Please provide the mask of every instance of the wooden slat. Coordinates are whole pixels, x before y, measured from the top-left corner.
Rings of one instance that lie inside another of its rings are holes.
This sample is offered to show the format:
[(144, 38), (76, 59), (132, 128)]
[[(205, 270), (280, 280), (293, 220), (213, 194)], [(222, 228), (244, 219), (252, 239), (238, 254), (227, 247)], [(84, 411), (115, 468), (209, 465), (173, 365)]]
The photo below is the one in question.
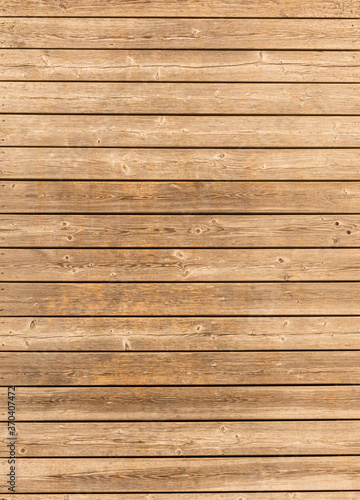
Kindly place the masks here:
[(186, 19), (107, 18), (75, 18), (71, 19), (57, 18), (11, 18), (1, 17), (0, 24), (2, 33), (0, 48), (61, 48), (132, 49), (252, 49), (268, 50), (277, 49), (357, 50), (360, 46), (360, 20), (328, 19)]
[(151, 316), (166, 315), (170, 316), (185, 315), (291, 315), (360, 315), (360, 282), (324, 283), (314, 283), (139, 283), (2, 283), (0, 290), (1, 316), (35, 316), (50, 315), (69, 316), (73, 315), (110, 316), (146, 315)]
[[(343, 421), (273, 422), (264, 421), (256, 422), (219, 422), (135, 423), (17, 423), (16, 428), (18, 454), (22, 457), (118, 457), (228, 456), (307, 455), (344, 455), (359, 454), (360, 421)], [(0, 428), (1, 441), (0, 454), (1, 458), (7, 458), (9, 453), (7, 427), (3, 424)]]
[(353, 492), (339, 491), (336, 492), (296, 492), (296, 498), (294, 492), (290, 492), (274, 493), (270, 492), (262, 493), (246, 493), (242, 492), (239, 499), (239, 493), (183, 493), (173, 494), (167, 493), (163, 494), (159, 493), (150, 494), (146, 493), (130, 494), (123, 493), (113, 494), (101, 494), (101, 498), (98, 494), (67, 494), (64, 499), (64, 494), (20, 494), (12, 495), (2, 494), (2, 500), (14, 500), (15, 497), (17, 500), (337, 500), (340, 498), (343, 500), (360, 500), (360, 492), (352, 491)]
[(36, 249), (32, 250), (18, 249), (5, 249), (0, 252), (0, 281), (62, 281), (66, 282), (89, 281), (137, 282), (146, 281), (160, 282), (165, 281), (208, 281), (212, 282), (224, 281), (360, 281), (360, 249), (294, 249), (288, 250), (236, 249), (142, 250), (138, 249), (124, 250), (97, 249), (73, 250)]
[(265, 148), (280, 147), (358, 147), (360, 139), (359, 135), (360, 125), (359, 117), (345, 116), (232, 116), (100, 116), (95, 117), (87, 115), (19, 115), (2, 115), (0, 129), (0, 138), (3, 146), (121, 147), (261, 147)]
[(315, 3), (305, 3), (298, 0), (269, 0), (265, 1), (257, 0), (237, 2), (233, 0), (225, 0), (218, 2), (205, 3), (200, 0), (184, 1), (180, 2), (175, 0), (158, 0), (151, 2), (144, 0), (134, 2), (127, 0), (120, 3), (114, 0), (94, 0), (90, 3), (80, 3), (75, 0), (64, 0), (60, 3), (55, 0), (0, 0), (0, 15), (9, 16), (63, 16), (67, 17), (78, 16), (94, 17), (99, 16), (138, 16), (185, 17), (190, 16), (221, 17), (325, 17), (345, 18), (350, 17), (359, 17), (359, 11), (357, 3), (353, 0), (342, 0), (340, 4), (337, 0), (322, 0)]
[(152, 50), (100, 50), (8, 49), (0, 50), (0, 80), (20, 80), (127, 81), (159, 81), (256, 82), (360, 82), (360, 55), (358, 51), (250, 51)]
[(221, 214), (232, 213), (333, 213), (337, 214), (356, 213), (360, 212), (360, 182), (264, 182), (215, 182), (207, 181), (185, 182), (125, 182), (63, 181), (59, 182), (45, 181), (2, 181), (0, 185), (1, 200), (0, 213), (134, 213), (217, 213)]
[(28, 82), (2, 82), (0, 86), (0, 108), (3, 113), (35, 113), (90, 114), (94, 113), (109, 114), (123, 113), (128, 114), (188, 114), (199, 115), (203, 114), (222, 115), (244, 114), (355, 115), (360, 114), (360, 84), (278, 84), (266, 83), (262, 84), (250, 83), (156, 83), (134, 83)]
[(308, 351), (304, 357), (304, 352), (220, 352), (132, 353), (128, 352), (114, 353), (80, 353), (76, 352), (58, 353), (54, 352), (44, 353), (31, 352), (23, 353), (0, 353), (0, 384), (8, 386), (57, 385), (61, 386), (92, 385), (121, 385), (125, 386), (148, 385), (215, 385), (223, 384), (246, 385), (253, 384), (257, 385), (337, 384), (360, 384), (359, 357), (358, 351)]
[(360, 149), (269, 149), (171, 149), (161, 148), (157, 149), (111, 148), (31, 148), (7, 147), (0, 149), (0, 179), (8, 179), (111, 180), (360, 180)]
[(356, 215), (308, 216), (304, 215), (242, 216), (221, 215), (213, 216), (151, 216), (147, 215), (121, 216), (28, 215), (1, 215), (0, 220), (0, 247), (7, 247), (90, 247), (175, 247), (317, 247), (360, 247), (360, 217)]
[(270, 317), (174, 318), (113, 318), (109, 317), (93, 318), (82, 317), (78, 318), (60, 317), (49, 318), (43, 317), (3, 317), (0, 321), (1, 351), (51, 350), (60, 351), (65, 350), (75, 351), (79, 350), (112, 351), (174, 351), (223, 350), (227, 351), (252, 350), (335, 349), (360, 349), (360, 317), (328, 317)]
[[(60, 387), (16, 387), (16, 403), (17, 421), (132, 421), (167, 421), (194, 420), (198, 421), (211, 420), (271, 420), (358, 419), (360, 408), (360, 386), (323, 386), (235, 387)], [(0, 388), (0, 421), (7, 421), (7, 387)]]
[[(359, 471), (360, 467), (360, 457), (324, 457), (208, 458), (162, 458), (143, 459), (139, 458), (113, 459), (90, 458), (72, 459), (17, 459), (17, 492), (60, 492), (66, 488), (73, 492), (81, 492), (85, 490), (94, 492), (173, 491), (185, 492), (190, 491), (251, 491), (258, 490), (283, 491), (307, 489), (315, 490), (360, 489)], [(7, 460), (1, 459), (0, 464), (2, 479), (0, 485), (0, 492), (7, 491), (6, 477), (5, 472), (8, 468)]]

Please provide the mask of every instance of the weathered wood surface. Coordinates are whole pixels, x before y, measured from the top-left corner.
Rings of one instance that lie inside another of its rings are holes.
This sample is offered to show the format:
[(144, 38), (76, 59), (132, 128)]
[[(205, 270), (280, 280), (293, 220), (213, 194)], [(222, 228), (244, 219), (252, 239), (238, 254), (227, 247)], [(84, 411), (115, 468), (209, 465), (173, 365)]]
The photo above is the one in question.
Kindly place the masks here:
[[(343, 455), (360, 454), (360, 421), (326, 421), (270, 422), (266, 421), (248, 422), (217, 422), (191, 422), (101, 423), (20, 423), (16, 424), (17, 434), (17, 449), (20, 457), (96, 457), (166, 457), (189, 456), (211, 456), (324, 455)], [(7, 429), (3, 424), (0, 428), (0, 457), (8, 458)]]
[(248, 49), (270, 50), (274, 49), (311, 50), (358, 50), (360, 45), (360, 19), (228, 19), (170, 18), (166, 19), (156, 18), (149, 19), (143, 18), (74, 18), (70, 19), (62, 18), (20, 17), (16, 18), (0, 17), (1, 38), (0, 48), (13, 48), (94, 49)]
[(146, 493), (130, 494), (123, 493), (113, 494), (98, 494), (94, 493), (82, 494), (48, 494), (44, 495), (40, 494), (16, 494), (16, 497), (12, 495), (2, 494), (2, 500), (14, 500), (15, 497), (18, 500), (337, 500), (341, 497), (342, 500), (360, 500), (360, 492), (355, 492), (337, 491), (335, 492), (285, 492), (247, 493), (242, 492), (234, 493), (185, 493), (173, 494), (167, 493), (163, 494), (159, 493), (150, 494)]
[(281, 148), (294, 147), (304, 148), (311, 147), (359, 147), (360, 118), (356, 116), (171, 116), (114, 116), (100, 115), (95, 118), (90, 115), (5, 115), (0, 120), (0, 138), (3, 146), (92, 147), (210, 147), (223, 148), (244, 147)]
[(44, 315), (75, 316), (140, 316), (144, 314), (148, 316), (207, 315), (337, 315), (360, 315), (360, 304), (359, 300), (360, 282), (324, 283), (208, 283), (33, 283), (2, 283), (0, 290), (1, 316), (40, 316)]
[(18, 386), (51, 385), (55, 386), (106, 385), (136, 386), (143, 385), (246, 385), (253, 384), (257, 385), (338, 384), (360, 384), (360, 364), (358, 351), (314, 351), (302, 352), (193, 352), (133, 353), (128, 352), (114, 353), (80, 353), (76, 352), (58, 353), (54, 352), (40, 353), (31, 352), (23, 353), (0, 353), (0, 384), (4, 386)]
[(155, 216), (143, 215), (103, 216), (73, 215), (2, 215), (0, 219), (0, 247), (144, 247), (168, 247), (175, 248), (200, 247), (360, 247), (360, 215), (215, 215), (207, 216), (203, 215), (160, 215)]
[(332, 317), (320, 316), (318, 317), (248, 317), (177, 318), (161, 317), (157, 318), (67, 317), (23, 317), (3, 317), (0, 321), (0, 350), (6, 351), (182, 351), (221, 350), (225, 351), (327, 349), (360, 349), (360, 317)]
[(80, 81), (129, 81), (230, 82), (360, 82), (360, 55), (358, 51), (251, 51), (241, 50), (237, 51), (195, 50), (114, 50), (99, 49), (95, 50), (27, 49), (0, 49), (0, 80), (25, 80), (38, 81), (45, 80)]
[[(198, 491), (243, 491), (265, 490), (272, 491), (283, 491), (308, 489), (321, 491), (341, 489), (360, 489), (360, 480), (359, 475), (360, 459), (357, 455), (346, 457), (287, 457), (205, 458), (117, 458), (45, 459), (17, 458), (17, 492), (58, 492), (67, 489), (73, 492), (81, 492), (85, 490), (95, 492), (135, 492)], [(7, 460), (1, 459), (0, 464), (2, 475), (0, 486), (2, 492), (7, 491), (5, 471), (8, 465)]]
[(154, 83), (133, 83), (29, 82), (1, 82), (0, 87), (0, 108), (2, 113), (26, 113), (99, 114), (185, 114), (200, 115), (204, 114), (219, 115), (250, 114), (321, 115), (360, 115), (360, 84), (326, 84), (232, 83)]
[(360, 149), (223, 149), (109, 148), (35, 148), (8, 147), (0, 149), (0, 179), (73, 180), (235, 180), (360, 180)]
[(134, 249), (124, 250), (102, 249), (69, 249), (65, 250), (45, 249), (2, 249), (0, 253), (0, 281), (61, 281), (68, 282), (87, 281), (138, 282), (187, 281), (191, 282), (202, 281), (216, 282), (241, 281), (360, 281), (360, 249), (291, 249), (287, 250), (271, 249), (186, 249), (146, 250)]
[[(360, 408), (360, 386), (303, 386), (203, 387), (83, 387), (16, 387), (16, 395), (17, 421), (23, 421), (110, 421), (168, 421), (241, 420), (319, 420), (358, 419)], [(0, 387), (0, 421), (7, 421), (7, 387)], [(304, 352), (302, 358), (307, 359)]]
[(224, 0), (220, 2), (205, 3), (200, 0), (183, 1), (171, 0), (158, 0), (150, 2), (145, 0), (135, 2), (127, 0), (120, 3), (114, 0), (94, 0), (84, 3), (80, 3), (75, 0), (64, 0), (60, 3), (55, 0), (0, 0), (0, 15), (7, 16), (63, 16), (67, 17), (80, 16), (92, 17), (101, 16), (130, 16), (151, 17), (155, 16), (166, 17), (202, 17), (290, 17), (357, 18), (360, 14), (357, 3), (353, 0), (342, 0), (341, 3), (335, 0), (322, 0), (315, 3), (305, 3), (298, 0), (269, 0), (263, 1), (259, 0), (245, 1)]

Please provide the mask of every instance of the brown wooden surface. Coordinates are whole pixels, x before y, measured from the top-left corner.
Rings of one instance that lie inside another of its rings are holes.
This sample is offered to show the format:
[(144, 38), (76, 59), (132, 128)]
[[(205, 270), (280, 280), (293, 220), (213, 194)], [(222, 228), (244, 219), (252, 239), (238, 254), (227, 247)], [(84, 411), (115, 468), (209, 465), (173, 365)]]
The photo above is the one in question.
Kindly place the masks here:
[(149, 493), (127, 494), (98, 494), (94, 493), (84, 494), (68, 494), (64, 496), (63, 494), (48, 494), (44, 495), (38, 494), (17, 494), (17, 496), (2, 494), (2, 500), (12, 500), (15, 498), (19, 500), (295, 500), (333, 500), (338, 500), (340, 494), (343, 500), (358, 500), (360, 497), (360, 492), (352, 491), (353, 492), (339, 491), (335, 492), (300, 492), (292, 493), (279, 492), (275, 493), (270, 492), (262, 493), (247, 493), (241, 492), (239, 498), (239, 493), (187, 493), (171, 494), (167, 493), (163, 494), (159, 493), (147, 494)]

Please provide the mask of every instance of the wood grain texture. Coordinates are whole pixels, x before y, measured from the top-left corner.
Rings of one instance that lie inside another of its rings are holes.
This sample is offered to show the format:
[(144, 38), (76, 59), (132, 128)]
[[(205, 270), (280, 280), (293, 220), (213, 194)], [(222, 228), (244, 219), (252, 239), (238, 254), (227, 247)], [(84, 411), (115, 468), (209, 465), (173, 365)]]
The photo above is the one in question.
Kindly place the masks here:
[(340, 496), (344, 500), (360, 500), (360, 492), (352, 491), (353, 492), (339, 491), (335, 492), (280, 492), (274, 493), (270, 492), (262, 493), (246, 493), (242, 492), (234, 493), (180, 493), (150, 494), (146, 493), (130, 494), (123, 493), (113, 494), (98, 494), (94, 493), (82, 494), (20, 494), (12, 495), (2, 494), (1, 500), (14, 500), (15, 497), (18, 500), (338, 500)]
[(323, 283), (308, 283), (303, 283), (109, 283), (2, 283), (0, 290), (1, 316), (30, 316), (54, 315), (63, 316), (140, 316), (144, 314), (148, 316), (209, 315), (304, 315), (360, 315), (359, 295), (360, 289), (360, 282)]
[(0, 122), (0, 138), (3, 146), (90, 147), (214, 147), (218, 148), (247, 147), (260, 147), (264, 148), (281, 147), (317, 148), (328, 147), (359, 147), (360, 118), (352, 116), (136, 116), (112, 116), (100, 115), (95, 118), (90, 115), (18, 115), (2, 115)]
[(301, 50), (305, 49), (318, 50), (358, 50), (360, 46), (360, 19), (199, 19), (171, 18), (167, 19), (125, 18), (75, 18), (71, 19), (57, 18), (12, 18), (0, 17), (0, 28), (2, 33), (0, 48), (10, 48), (105, 49), (257, 49), (261, 50), (284, 49)]
[(208, 4), (198, 0), (185, 1), (167, 0), (158, 0), (151, 2), (144, 0), (134, 2), (127, 0), (120, 3), (113, 0), (100, 1), (95, 0), (79, 3), (75, 0), (65, 0), (60, 3), (54, 0), (1, 0), (0, 5), (0, 15), (7, 16), (62, 16), (66, 17), (81, 16), (95, 17), (100, 16), (136, 16), (145, 17), (149, 16), (174, 17), (200, 16), (209, 17), (310, 17), (336, 18), (359, 17), (359, 11), (357, 3), (353, 0), (344, 0), (340, 3), (335, 0), (324, 0), (310, 4), (292, 0), (281, 0), (251, 1), (247, 0), (239, 2), (232, 0), (225, 0)]
[(168, 247), (175, 248), (200, 247), (360, 247), (360, 217), (356, 215), (271, 215), (253, 215), (181, 216), (161, 215), (156, 216), (142, 215), (111, 216), (65, 215), (23, 215), (1, 215), (0, 220), (0, 247), (7, 247), (138, 247)]
[[(360, 421), (332, 421), (270, 422), (266, 421), (254, 422), (219, 422), (182, 422), (172, 423), (168, 422), (124, 423), (16, 423), (17, 449), (20, 457), (116, 457), (166, 457), (189, 456), (255, 456), (280, 455), (284, 456), (307, 455), (342, 455), (359, 454)], [(7, 428), (3, 424), (0, 428), (1, 441), (0, 448), (0, 457), (7, 458), (8, 452)]]
[(244, 351), (249, 350), (354, 349), (360, 349), (360, 317), (318, 317), (268, 317), (176, 318), (119, 318), (55, 317), (51, 318), (41, 317), (3, 317), (0, 321), (0, 351), (87, 351), (199, 351), (203, 350)]
[[(221, 491), (225, 488), (229, 491), (251, 491), (255, 488), (259, 490), (283, 491), (309, 489), (321, 491), (341, 489), (358, 489), (360, 485), (359, 473), (360, 465), (360, 457), (323, 457), (209, 458), (154, 458), (150, 459), (132, 458), (122, 459), (118, 458), (94, 459), (89, 458), (73, 459), (17, 459), (17, 492), (58, 492), (65, 488), (73, 492), (81, 492), (85, 490), (94, 492), (171, 491)], [(0, 464), (3, 479), (4, 472), (7, 468), (7, 460), (1, 459)], [(1, 478), (0, 491), (6, 491), (7, 487), (5, 481)]]
[(234, 180), (360, 180), (360, 149), (354, 149), (187, 149), (145, 148), (35, 148), (8, 147), (0, 149), (0, 176), (1, 180), (10, 179), (68, 180)]
[(0, 87), (0, 108), (2, 113), (23, 113), (102, 114), (185, 114), (200, 115), (204, 114), (221, 115), (247, 114), (324, 115), (360, 115), (360, 84), (331, 84), (227, 83), (154, 83), (133, 83), (29, 82), (1, 82)]
[(248, 281), (360, 281), (360, 249), (293, 249), (289, 250), (235, 249), (216, 249), (162, 250), (158, 249), (146, 250), (135, 249), (127, 250), (93, 249), (75, 250), (35, 249), (31, 250), (19, 249), (2, 249), (0, 253), (0, 281), (56, 281), (73, 282), (84, 281), (139, 282), (186, 281), (190, 282), (203, 281), (213, 282)]
[[(360, 408), (360, 386), (307, 386), (199, 387), (63, 387), (16, 387), (17, 421), (24, 421), (126, 421), (174, 421), (189, 420), (194, 421), (217, 420), (289, 420), (358, 419)], [(0, 421), (7, 421), (7, 388), (0, 387)]]
[(124, 386), (159, 385), (165, 386), (178, 385), (249, 385), (346, 384), (360, 384), (359, 355), (358, 351), (308, 351), (305, 357), (303, 352), (278, 352), (246, 352), (136, 353), (125, 352), (117, 353), (79, 353), (75, 352), (59, 353), (54, 352), (46, 353), (29, 352), (25, 353), (0, 353), (0, 384), (4, 386), (24, 386), (47, 385), (57, 386), (100, 385), (120, 385)]
[(168, 50), (113, 50), (101, 49), (94, 50), (22, 49), (0, 49), (0, 80), (22, 80), (103, 81), (133, 81), (226, 82), (360, 82), (360, 55), (358, 51), (250, 51), (242, 50), (236, 51)]

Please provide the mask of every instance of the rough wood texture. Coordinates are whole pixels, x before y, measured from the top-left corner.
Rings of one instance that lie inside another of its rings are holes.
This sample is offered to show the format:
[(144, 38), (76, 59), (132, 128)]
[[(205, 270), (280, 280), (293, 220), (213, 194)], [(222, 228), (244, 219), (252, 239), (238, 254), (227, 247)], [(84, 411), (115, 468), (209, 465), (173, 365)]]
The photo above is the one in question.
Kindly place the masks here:
[(147, 83), (113, 83), (15, 82), (2, 82), (0, 86), (0, 107), (2, 113), (14, 113), (109, 114), (185, 114), (200, 115), (204, 114), (221, 115), (248, 114), (324, 115), (360, 115), (360, 84), (301, 84), (211, 83)]
[(312, 147), (358, 147), (360, 143), (359, 130), (360, 117), (346, 116), (136, 116), (112, 116), (100, 115), (95, 118), (90, 115), (2, 115), (0, 129), (0, 138), (3, 146), (118, 147), (215, 147), (219, 148), (246, 147), (260, 147), (264, 148), (281, 147), (297, 147), (301, 148)]
[(240, 51), (162, 50), (106, 50), (8, 49), (0, 49), (0, 80), (14, 80), (113, 81), (167, 81), (238, 82), (360, 82), (360, 55), (358, 51)]
[(15, 497), (18, 500), (337, 500), (341, 497), (342, 500), (360, 500), (360, 492), (354, 492), (338, 491), (336, 492), (293, 492), (273, 493), (269, 492), (265, 493), (246, 493), (242, 492), (234, 493), (186, 493), (172, 494), (168, 493), (162, 494), (150, 494), (146, 493), (130, 494), (123, 493), (113, 494), (60, 494), (23, 494), (12, 495), (2, 494), (1, 500), (14, 500)]
[(360, 149), (218, 149), (114, 148), (33, 148), (7, 147), (0, 149), (0, 178), (4, 179), (95, 180), (269, 180), (360, 180)]
[(307, 351), (305, 358), (303, 352), (245, 352), (137, 353), (124, 352), (120, 353), (79, 353), (75, 352), (59, 353), (36, 353), (32, 352), (22, 353), (0, 353), (0, 383), (5, 386), (17, 386), (52, 385), (56, 386), (101, 385), (120, 385), (124, 386), (153, 385), (247, 385), (251, 384), (260, 385), (335, 384), (360, 384), (359, 355), (358, 351)]
[[(84, 456), (117, 457), (230, 456), (289, 455), (343, 455), (360, 454), (360, 421), (327, 421), (269, 422), (265, 421), (253, 422), (219, 422), (196, 422), (158, 423), (154, 422), (138, 423), (43, 423), (17, 423), (17, 447), (20, 457), (79, 457)], [(0, 456), (5, 459), (8, 455), (7, 438), (7, 430), (5, 426), (0, 426), (0, 434), (2, 441), (0, 448)]]
[[(360, 386), (323, 386), (235, 387), (92, 387), (16, 387), (16, 405), (19, 421), (66, 421), (174, 421), (191, 420), (195, 421), (214, 420), (279, 420), (358, 419), (360, 408)], [(7, 388), (0, 387), (0, 421), (7, 421), (7, 404), (6, 400)]]
[(356, 215), (270, 215), (256, 215), (176, 216), (164, 215), (160, 216), (138, 215), (115, 216), (35, 215), (2, 215), (0, 219), (0, 247), (132, 247), (169, 247), (173, 248), (202, 247), (360, 247), (360, 217)]
[(360, 349), (360, 317), (328, 317), (277, 317), (167, 318), (118, 318), (56, 317), (52, 318), (40, 317), (3, 317), (0, 321), (0, 351), (29, 351), (33, 350), (44, 351), (87, 351), (198, 351), (205, 350), (244, 351), (249, 350)]
[(63, 49), (67, 48), (80, 49), (213, 49), (257, 49), (261, 50), (284, 49), (300, 50), (304, 49), (317, 50), (357, 50), (360, 44), (360, 19), (354, 19), (199, 19), (174, 18), (170, 19), (122, 18), (75, 18), (71, 19), (57, 18), (12, 18), (0, 17), (0, 26), (2, 36), (0, 42), (0, 48), (52, 48)]
[[(157, 458), (145, 459), (137, 458), (115, 459), (111, 458), (51, 459), (17, 458), (18, 492), (58, 492), (65, 488), (74, 492), (80, 492), (86, 490), (94, 492), (171, 491), (221, 491), (225, 488), (229, 491), (249, 491), (258, 490), (283, 491), (307, 489), (315, 490), (360, 489), (359, 471), (360, 467), (360, 457), (349, 457), (325, 457), (207, 458)], [(3, 478), (7, 469), (7, 460), (1, 459), (0, 466)], [(7, 491), (5, 480), (1, 479), (0, 488), (2, 492)]]
[(293, 249), (289, 250), (235, 249), (192, 249), (142, 250), (138, 249), (124, 250), (96, 249), (72, 250), (38, 249), (34, 250), (20, 249), (2, 249), (0, 253), (0, 281), (62, 281), (66, 282), (89, 281), (138, 282), (187, 281), (191, 282), (202, 281), (216, 282), (241, 281), (360, 281), (360, 249)]
[(145, 314), (149, 316), (206, 315), (305, 315), (360, 315), (360, 305), (359, 300), (360, 282), (324, 283), (319, 283), (135, 283), (2, 283), (0, 290), (1, 311), (0, 316), (84, 315), (93, 316), (140, 316)]

